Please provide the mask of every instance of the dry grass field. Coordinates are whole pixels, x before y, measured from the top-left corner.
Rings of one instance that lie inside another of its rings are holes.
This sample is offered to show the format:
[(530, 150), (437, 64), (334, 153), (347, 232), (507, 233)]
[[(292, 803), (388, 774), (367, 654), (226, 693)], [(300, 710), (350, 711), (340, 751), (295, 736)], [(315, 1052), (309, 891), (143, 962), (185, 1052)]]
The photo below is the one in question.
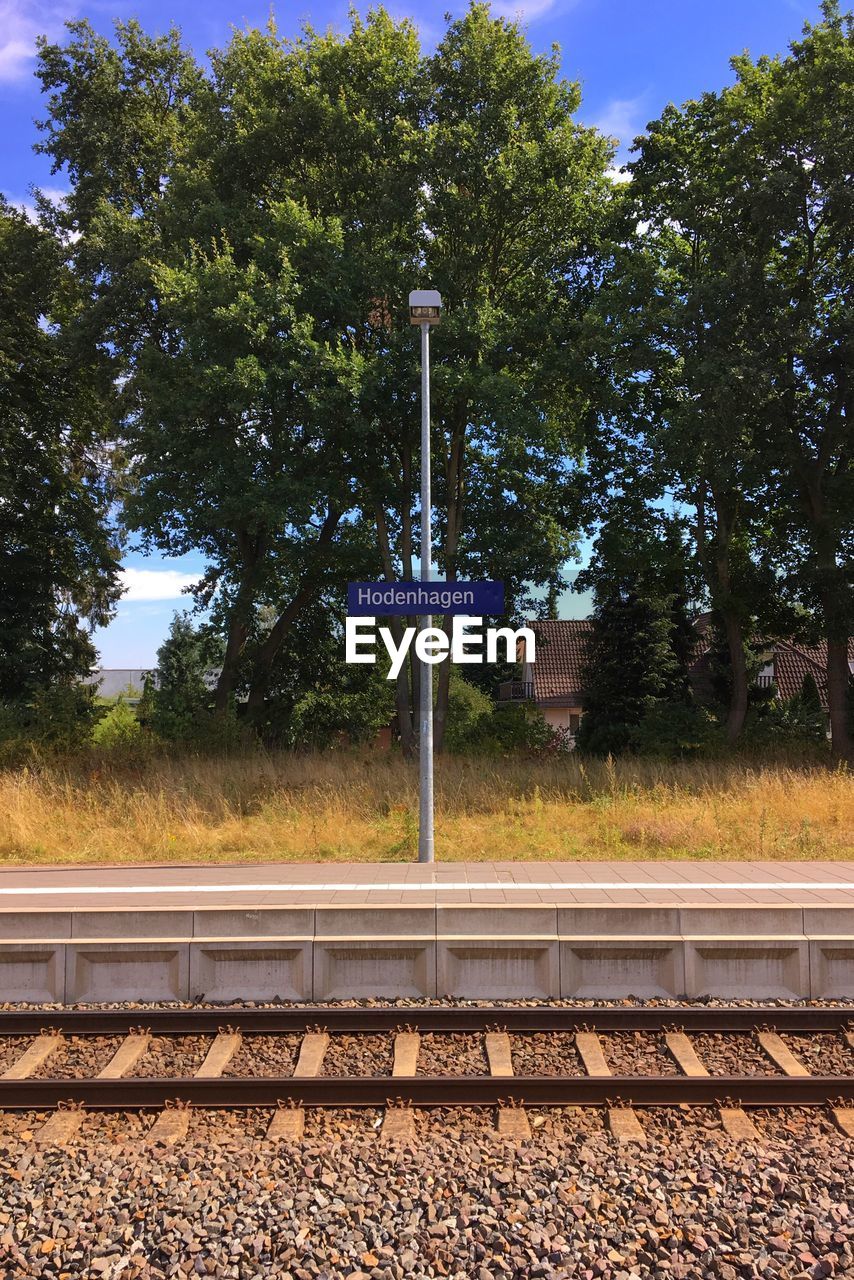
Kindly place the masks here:
[[(0, 772), (0, 859), (4, 864), (175, 861), (390, 861), (410, 859), (416, 847), (417, 779), (414, 768), (396, 757), (341, 752), (312, 757), (281, 755), (242, 758), (162, 760), (142, 765), (41, 766)], [(450, 759), (436, 762), (436, 853), (442, 860), (691, 858), (730, 859), (829, 859), (854, 857), (854, 775), (822, 765), (753, 765), (740, 761), (674, 764), (647, 760), (593, 762), (567, 758), (546, 761)]]

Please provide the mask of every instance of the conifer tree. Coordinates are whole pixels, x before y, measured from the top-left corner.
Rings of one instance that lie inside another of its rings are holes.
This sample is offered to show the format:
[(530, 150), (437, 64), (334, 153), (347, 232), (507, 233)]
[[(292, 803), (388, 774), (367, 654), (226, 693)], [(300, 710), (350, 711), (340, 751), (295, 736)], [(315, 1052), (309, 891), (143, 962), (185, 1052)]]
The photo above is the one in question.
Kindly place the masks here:
[(662, 601), (643, 597), (635, 591), (623, 592), (616, 590), (596, 606), (590, 646), (584, 710), (577, 739), (579, 749), (596, 755), (620, 754), (636, 747), (638, 727), (657, 701), (668, 698), (677, 674), (675, 658), (671, 644), (669, 610)]
[(677, 523), (646, 507), (625, 503), (603, 529), (597, 541), (592, 566), (578, 578), (581, 586), (593, 586), (595, 604), (585, 687), (585, 706), (577, 740), (578, 747), (593, 754), (607, 755), (637, 749), (641, 724), (654, 708), (662, 704), (689, 704), (688, 666), (693, 646), (693, 632), (687, 607), (688, 598), (682, 546)]

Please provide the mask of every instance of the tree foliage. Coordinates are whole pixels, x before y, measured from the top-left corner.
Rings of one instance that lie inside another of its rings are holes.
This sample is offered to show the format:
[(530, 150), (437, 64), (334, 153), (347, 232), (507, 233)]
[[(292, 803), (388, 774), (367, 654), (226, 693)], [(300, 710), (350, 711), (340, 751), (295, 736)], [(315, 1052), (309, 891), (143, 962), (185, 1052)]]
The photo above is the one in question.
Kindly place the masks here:
[(118, 563), (109, 520), (111, 485), (105, 444), (104, 375), (102, 363), (77, 332), (80, 301), (75, 279), (63, 264), (62, 247), (52, 235), (0, 200), (0, 563), (3, 569), (0, 596), (0, 701), (25, 701), (54, 684), (71, 682), (89, 673), (96, 656), (89, 630), (106, 622), (117, 594)]
[(852, 622), (852, 513), (854, 506), (851, 410), (852, 115), (854, 111), (854, 42), (851, 19), (827, 0), (820, 25), (808, 27), (787, 58), (734, 59), (735, 85), (663, 112), (638, 145), (602, 311), (619, 335), (608, 364), (616, 399), (610, 439), (628, 438), (627, 465), (638, 468), (645, 484), (694, 510), (695, 557), (703, 572), (708, 601), (721, 622), (731, 672), (728, 729), (731, 740), (739, 736), (748, 708), (749, 666), (746, 652), (752, 632), (797, 628), (799, 607), (813, 612), (828, 643), (828, 685), (835, 748), (841, 755), (851, 751), (844, 716), (848, 640)]
[[(436, 336), (434, 406), (439, 567), (448, 575), (499, 572), (520, 607), (531, 584), (555, 582), (573, 539), (573, 516), (566, 477), (590, 406), (572, 334), (592, 296), (597, 224), (608, 193), (606, 139), (574, 122), (579, 89), (558, 80), (556, 59), (534, 56), (519, 26), (474, 3), (427, 58), (420, 52), (414, 26), (376, 9), (341, 35), (305, 28), (298, 40), (282, 40), (273, 28), (236, 34), (206, 74), (181, 47), (177, 32), (152, 40), (135, 23), (119, 24), (112, 44), (77, 22), (67, 46), (42, 45), (41, 77), (50, 98), (43, 147), (72, 177), (63, 226), (80, 237), (76, 263), (90, 290), (90, 326), (110, 348), (123, 381), (117, 421), (130, 459), (126, 520), (150, 545), (170, 554), (201, 548), (208, 564), (197, 597), (215, 609), (227, 638), (216, 702), (222, 712), (240, 680), (249, 681), (249, 708), (261, 715), (277, 654), (301, 612), (356, 565), (358, 576), (409, 576), (417, 554), (417, 338), (407, 322), (406, 293), (426, 275), (445, 292), (446, 320)], [(411, 743), (415, 693), (404, 677), (397, 692), (403, 741)], [(444, 678), (438, 691), (437, 736), (441, 740), (448, 691)], [(275, 613), (266, 634), (254, 625), (260, 609)]]
[[(39, 227), (0, 204), (0, 527), (4, 577), (0, 616), (0, 700), (27, 698), (81, 675), (94, 658), (86, 629), (106, 620), (116, 595), (117, 563), (108, 514), (119, 495), (123, 527), (166, 556), (201, 551), (205, 565), (194, 594), (211, 619), (201, 632), (181, 621), (160, 653), (166, 681), (142, 711), (172, 737), (190, 736), (211, 713), (234, 727), (235, 705), (271, 741), (335, 735), (341, 715), (369, 727), (386, 715), (388, 689), (333, 670), (345, 581), (412, 576), (419, 549), (418, 334), (408, 323), (406, 294), (422, 283), (441, 289), (446, 313), (432, 334), (435, 563), (443, 576), (503, 578), (512, 616), (550, 609), (581, 527), (600, 539), (585, 581), (597, 598), (592, 681), (582, 737), (590, 750), (632, 749), (663, 735), (653, 722), (669, 706), (677, 751), (694, 736), (686, 672), (694, 639), (688, 604), (710, 608), (716, 620), (730, 742), (741, 736), (751, 710), (752, 649), (777, 635), (827, 641), (827, 698), (836, 753), (850, 754), (848, 646), (854, 620), (854, 452), (851, 427), (854, 25), (828, 0), (783, 57), (734, 58), (734, 83), (662, 112), (637, 143), (626, 184), (610, 183), (611, 142), (578, 122), (579, 87), (560, 78), (558, 54), (536, 55), (520, 26), (477, 2), (447, 21), (433, 52), (422, 51), (414, 25), (377, 8), (339, 32), (305, 28), (291, 41), (269, 27), (238, 32), (202, 66), (174, 30), (158, 38), (127, 21), (107, 40), (84, 22), (70, 23), (66, 43), (41, 42), (39, 74), (48, 99), (40, 147), (71, 187), (59, 206), (41, 199)], [(411, 662), (395, 684), (395, 711), (404, 751), (414, 750), (419, 685)], [(448, 663), (437, 674), (436, 737), (453, 745), (454, 689)], [(198, 684), (202, 661), (218, 670), (214, 691)]]

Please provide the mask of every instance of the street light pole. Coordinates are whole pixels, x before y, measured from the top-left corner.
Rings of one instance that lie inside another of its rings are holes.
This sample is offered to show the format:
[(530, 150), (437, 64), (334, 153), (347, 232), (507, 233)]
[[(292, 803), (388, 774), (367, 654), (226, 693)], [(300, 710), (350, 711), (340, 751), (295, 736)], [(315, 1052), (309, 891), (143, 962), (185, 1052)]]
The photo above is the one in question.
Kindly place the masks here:
[[(419, 756), (420, 783), (419, 796), (419, 834), (418, 863), (431, 863), (435, 860), (434, 839), (433, 713), (432, 666), (423, 660), (420, 665), (420, 723)], [(431, 504), (430, 401), (429, 336), (430, 324), (426, 321), (421, 324), (421, 383), (422, 405), (421, 428), (421, 581), (428, 582), (431, 578)], [(432, 615), (424, 615), (421, 620), (422, 629), (432, 628)]]
[[(430, 390), (429, 335), (431, 326), (439, 323), (441, 316), (441, 296), (436, 290), (415, 290), (409, 294), (410, 323), (419, 325), (421, 332), (421, 553), (420, 578), (427, 583), (431, 578), (431, 503), (430, 424)], [(420, 666), (419, 801), (419, 830), (418, 863), (431, 863), (435, 861), (434, 840), (433, 708), (432, 677), (432, 664), (422, 660)], [(432, 614), (420, 617), (420, 630), (432, 628)]]

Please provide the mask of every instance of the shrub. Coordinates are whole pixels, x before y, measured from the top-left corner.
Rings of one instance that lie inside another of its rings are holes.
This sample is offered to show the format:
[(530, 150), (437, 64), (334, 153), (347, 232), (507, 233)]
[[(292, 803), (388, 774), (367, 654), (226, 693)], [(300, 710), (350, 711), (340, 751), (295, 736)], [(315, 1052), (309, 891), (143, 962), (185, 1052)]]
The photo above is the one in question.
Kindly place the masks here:
[(716, 741), (716, 723), (709, 711), (702, 706), (680, 702), (659, 702), (649, 709), (635, 732), (632, 748), (640, 754), (660, 756), (672, 759), (698, 756), (707, 753)]
[(119, 697), (115, 704), (102, 716), (95, 726), (92, 735), (92, 739), (96, 746), (109, 750), (119, 749), (131, 745), (139, 739), (142, 732), (142, 727), (133, 709)]
[(447, 720), (445, 731), (445, 746), (451, 753), (462, 753), (476, 751), (485, 738), (490, 736), (494, 704), (487, 694), (464, 679), (452, 667), (449, 691)]
[(94, 688), (80, 684), (71, 684), (39, 689), (28, 702), (5, 704), (0, 715), (0, 759), (4, 763), (12, 763), (34, 756), (58, 756), (78, 752), (91, 743), (93, 730), (100, 714)]
[(341, 690), (309, 690), (299, 698), (292, 710), (288, 726), (291, 746), (301, 749), (321, 750), (334, 745), (346, 743), (350, 744), (369, 743), (376, 738), (378, 732), (389, 724), (393, 714), (393, 693), (391, 684), (385, 689), (375, 681), (362, 688), (348, 692)]
[(805, 680), (805, 690), (785, 702), (775, 701), (762, 711), (761, 715), (753, 715), (747, 721), (743, 738), (744, 743), (747, 747), (778, 743), (804, 744), (811, 743), (825, 743), (827, 739), (827, 727), (825, 714), (818, 698), (817, 688), (814, 693)]
[(483, 755), (532, 754), (555, 754), (568, 749), (567, 736), (551, 729), (537, 711), (522, 704), (497, 705), (481, 690), (452, 671), (445, 742), (449, 752), (457, 754)]

